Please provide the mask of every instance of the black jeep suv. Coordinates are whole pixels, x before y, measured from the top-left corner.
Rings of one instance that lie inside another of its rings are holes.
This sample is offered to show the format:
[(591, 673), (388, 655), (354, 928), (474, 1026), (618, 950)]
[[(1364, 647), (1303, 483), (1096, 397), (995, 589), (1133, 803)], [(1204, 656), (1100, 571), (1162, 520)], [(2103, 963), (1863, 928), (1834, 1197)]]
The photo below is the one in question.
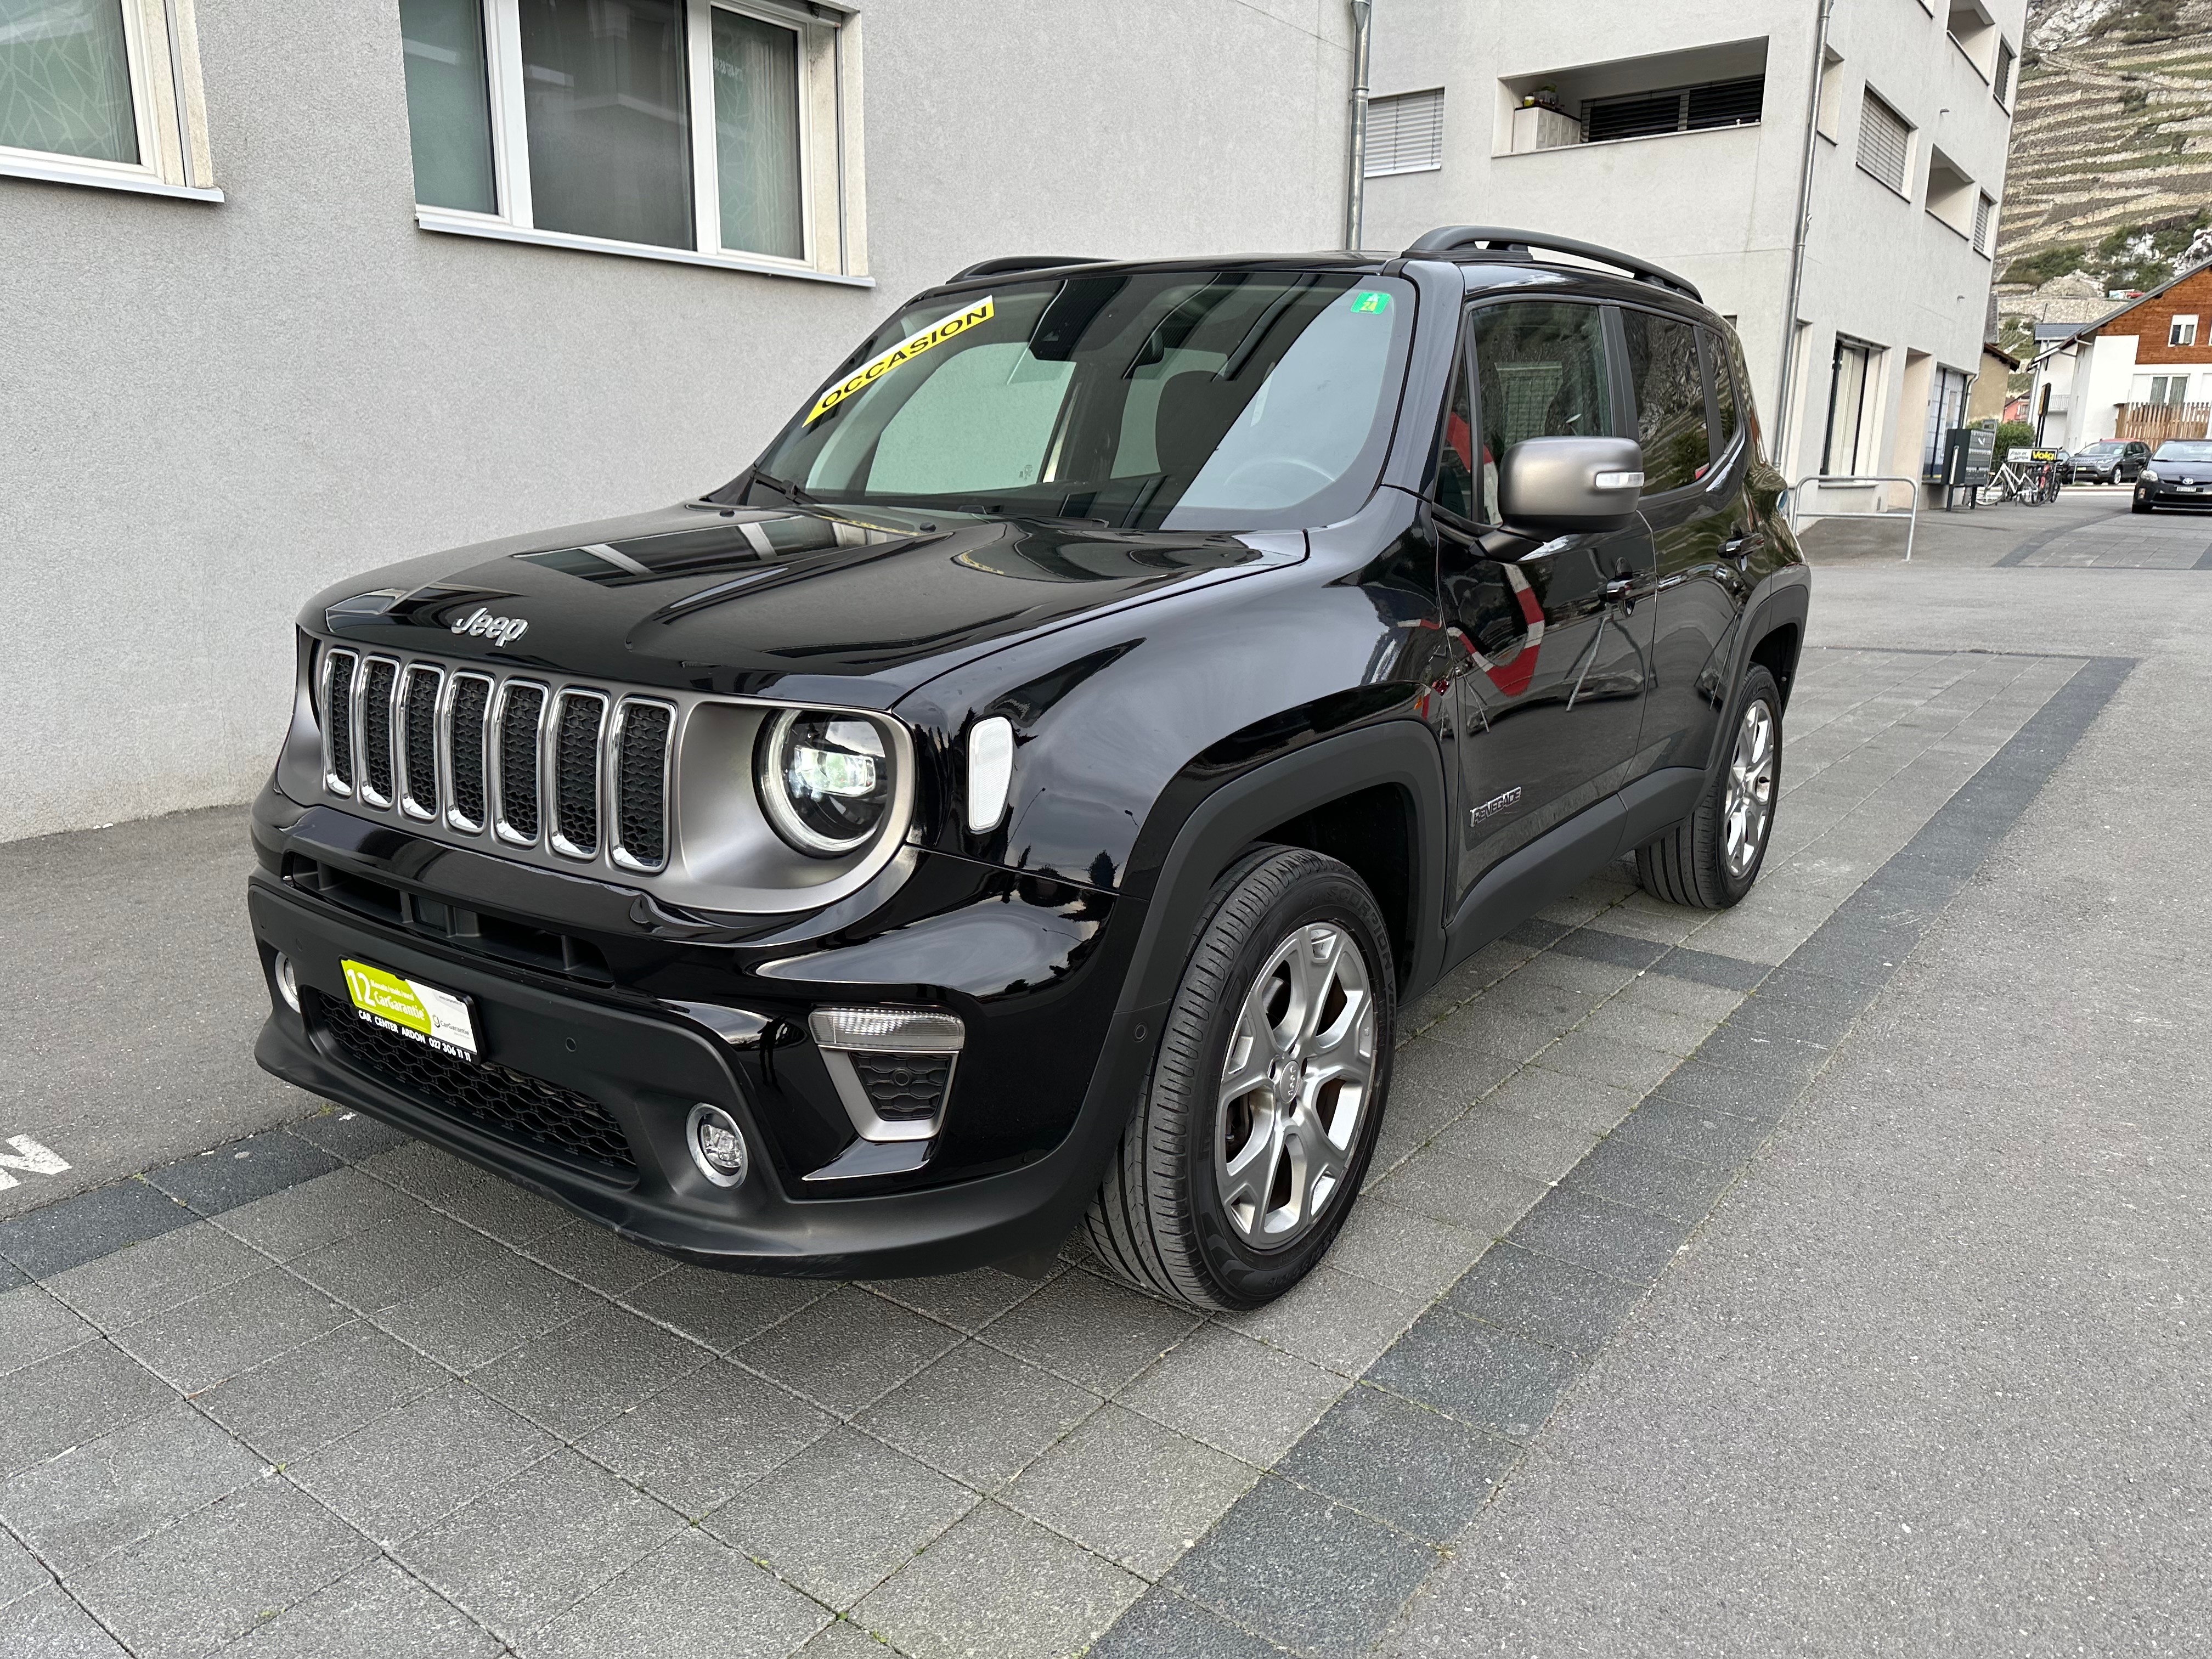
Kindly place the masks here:
[(1201, 1307), (1254, 1306), (1293, 1285), (1328, 1247), (1358, 1192), (1388, 1097), (1397, 1011), (1464, 957), (1627, 853), (1652, 893), (1691, 906), (1734, 904), (1759, 872), (1808, 593), (1732, 332), (1686, 282), (1620, 252), (1520, 232), (1456, 227), (1390, 258), (1339, 254), (1170, 262), (996, 259), (914, 298), (847, 362), (748, 471), (699, 501), (392, 565), (319, 594), (301, 614), (293, 723), (255, 817), (250, 913), (274, 1005), (257, 1054), (275, 1074), (494, 1169), (645, 1244), (699, 1263), (760, 1272), (881, 1277), (1037, 1261), (1079, 1226), (1130, 1280)]

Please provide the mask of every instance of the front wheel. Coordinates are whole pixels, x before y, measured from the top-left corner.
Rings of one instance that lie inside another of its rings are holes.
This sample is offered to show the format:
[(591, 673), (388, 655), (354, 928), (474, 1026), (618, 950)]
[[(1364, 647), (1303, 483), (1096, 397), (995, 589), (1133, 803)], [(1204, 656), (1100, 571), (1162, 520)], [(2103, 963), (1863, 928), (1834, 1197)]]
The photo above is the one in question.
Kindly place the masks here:
[(1764, 666), (1754, 666), (1745, 678), (1729, 758), (1691, 815), (1636, 851), (1638, 879), (1645, 890), (1667, 902), (1703, 908), (1731, 908), (1750, 892), (1763, 863), (1778, 798), (1782, 702), (1776, 681)]
[(1139, 1289), (1207, 1311), (1255, 1308), (1285, 1292), (1318, 1262), (1341, 1225), (1365, 1172), (1389, 1084), (1395, 1021), (1395, 977), (1384, 921), (1366, 884), (1343, 863), (1302, 848), (1263, 848), (1238, 861), (1217, 884), (1164, 1024), (1143, 1098), (1088, 1212), (1088, 1238), (1109, 1267)]

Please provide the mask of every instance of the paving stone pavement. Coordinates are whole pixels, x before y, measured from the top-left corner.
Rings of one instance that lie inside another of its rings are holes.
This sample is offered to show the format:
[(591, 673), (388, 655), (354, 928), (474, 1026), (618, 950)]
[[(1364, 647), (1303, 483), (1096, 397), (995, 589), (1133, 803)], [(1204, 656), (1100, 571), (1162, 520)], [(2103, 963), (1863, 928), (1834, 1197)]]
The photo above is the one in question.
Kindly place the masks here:
[(1815, 648), (1791, 702), (1776, 838), (1759, 888), (1734, 912), (1686, 912), (1641, 896), (1624, 866), (1480, 954), (1413, 1008), (1368, 1190), (1323, 1268), (1260, 1313), (1203, 1320), (1120, 1288), (1073, 1248), (1041, 1282), (999, 1274), (849, 1285), (727, 1277), (670, 1263), (363, 1117), (329, 1110), (0, 1224), (0, 1655), (398, 1654), (942, 1656), (1356, 1654), (1387, 1626), (1536, 1434), (1559, 1398), (1741, 1170), (1951, 890), (2124, 670), (2081, 658)]

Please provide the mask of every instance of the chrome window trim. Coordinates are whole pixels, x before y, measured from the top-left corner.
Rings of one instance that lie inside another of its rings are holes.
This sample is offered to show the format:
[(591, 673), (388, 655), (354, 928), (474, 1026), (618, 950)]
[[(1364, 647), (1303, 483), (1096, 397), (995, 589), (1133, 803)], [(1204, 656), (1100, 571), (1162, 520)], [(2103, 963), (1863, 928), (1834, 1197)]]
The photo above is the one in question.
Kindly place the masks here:
[[(440, 784), (447, 806), (443, 821), (447, 827), (467, 836), (482, 835), (490, 821), (494, 787), (490, 741), (493, 710), (499, 684), (489, 673), (458, 668), (447, 676), (437, 717), (440, 763)], [(453, 708), (464, 682), (481, 683), (485, 688), (485, 709), (477, 736), (484, 812), (483, 820), (471, 822), (462, 813), (455, 788), (453, 763), (458, 748), (453, 727)]]
[[(542, 826), (547, 831), (549, 846), (563, 857), (580, 862), (597, 860), (606, 828), (605, 780), (608, 729), (612, 704), (608, 694), (586, 687), (568, 686), (558, 691), (552, 700), (552, 717), (541, 723), (540, 791)], [(560, 732), (570, 702), (595, 702), (600, 707), (590, 781), (595, 805), (592, 840), (588, 846), (568, 835), (562, 819), (559, 756)], [(548, 815), (544, 800), (549, 781), (552, 790), (552, 810)]]
[(320, 736), (324, 790), (343, 799), (351, 799), (355, 792), (353, 781), (340, 779), (335, 771), (331, 717), (331, 686), (337, 661), (341, 657), (352, 665), (348, 684), (347, 706), (352, 767), (357, 777), (359, 769), (359, 731), (355, 720), (355, 694), (358, 688), (361, 670), (359, 652), (345, 648), (325, 648), (320, 654), (316, 671), (318, 678), (314, 701)]
[[(617, 700), (603, 745), (602, 815), (611, 863), (631, 873), (658, 874), (665, 869), (673, 844), (674, 770), (680, 711), (677, 704), (665, 698), (626, 694)], [(657, 863), (639, 860), (622, 844), (622, 769), (623, 740), (629, 714), (633, 709), (649, 707), (664, 710), (668, 717), (667, 736), (661, 750), (661, 829), (663, 856)]]
[[(534, 848), (541, 844), (547, 822), (544, 769), (544, 737), (547, 711), (554, 705), (551, 690), (544, 683), (534, 679), (510, 678), (499, 684), (493, 713), (488, 722), (487, 749), (496, 761), (486, 780), (495, 839), (513, 848)], [(516, 832), (507, 818), (505, 793), (505, 739), (506, 712), (509, 700), (517, 690), (536, 690), (541, 696), (532, 749), (537, 769), (538, 831), (527, 837)]]
[(428, 674), (432, 681), (431, 763), (433, 788), (440, 800), (449, 799), (442, 760), (440, 721), (443, 710), (448, 674), (444, 667), (433, 661), (416, 659), (406, 663), (399, 674), (395, 701), (394, 746), (398, 762), (393, 780), (402, 816), (421, 822), (434, 822), (439, 815), (436, 800), (427, 805), (415, 799), (412, 790), (410, 695), (409, 688), (418, 675)]
[(362, 804), (381, 810), (390, 810), (395, 805), (394, 795), (380, 796), (374, 789), (371, 770), (367, 763), (366, 725), (364, 718), (368, 705), (368, 686), (378, 665), (388, 665), (392, 670), (392, 688), (386, 697), (386, 761), (396, 793), (402, 785), (398, 769), (399, 692), (404, 681), (401, 659), (388, 654), (380, 653), (364, 656), (356, 665), (352, 691), (350, 718), (355, 763), (356, 798)]

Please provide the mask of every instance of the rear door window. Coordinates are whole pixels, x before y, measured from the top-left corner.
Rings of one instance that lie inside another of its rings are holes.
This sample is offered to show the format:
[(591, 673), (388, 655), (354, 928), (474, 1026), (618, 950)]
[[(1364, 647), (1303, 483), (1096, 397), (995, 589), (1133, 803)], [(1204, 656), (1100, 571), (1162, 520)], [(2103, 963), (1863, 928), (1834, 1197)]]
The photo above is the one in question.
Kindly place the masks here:
[(1700, 329), (1699, 333), (1704, 348), (1707, 376), (1713, 393), (1714, 453), (1724, 453), (1735, 437), (1740, 423), (1740, 411), (1724, 342), (1711, 330)]
[(1695, 326), (1685, 320), (1624, 308), (1620, 313), (1627, 357), (1626, 374), (1634, 394), (1647, 495), (1662, 494), (1699, 481), (1709, 470), (1714, 451), (1708, 427), (1705, 393)]

